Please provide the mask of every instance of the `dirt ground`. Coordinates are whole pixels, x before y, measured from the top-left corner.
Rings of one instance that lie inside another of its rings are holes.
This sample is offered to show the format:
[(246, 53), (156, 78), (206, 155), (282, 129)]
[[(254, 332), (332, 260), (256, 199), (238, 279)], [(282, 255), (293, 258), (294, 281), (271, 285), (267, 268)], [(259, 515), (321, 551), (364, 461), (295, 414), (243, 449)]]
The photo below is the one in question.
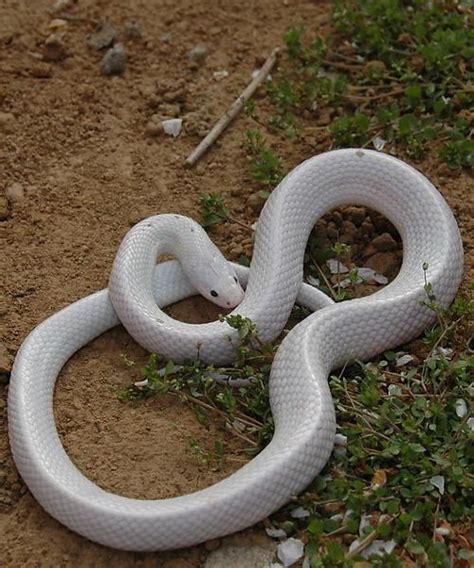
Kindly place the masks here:
[[(71, 7), (65, 24), (52, 23), (51, 1), (0, 0), (0, 216), (1, 259), (0, 342), (4, 357), (11, 359), (28, 333), (44, 318), (78, 299), (106, 286), (116, 249), (128, 229), (139, 220), (156, 213), (176, 212), (199, 219), (199, 193), (223, 191), (234, 216), (253, 223), (255, 212), (246, 202), (252, 190), (241, 142), (246, 120), (239, 118), (194, 170), (183, 169), (184, 159), (247, 83), (251, 73), (277, 44), (288, 27), (310, 21), (313, 28), (324, 29), (329, 19), (328, 3), (278, 0), (248, 1), (80, 0)], [(136, 498), (170, 497), (205, 487), (239, 467), (239, 460), (229, 460), (216, 472), (199, 462), (188, 444), (193, 437), (210, 449), (215, 439), (226, 435), (213, 426), (208, 430), (198, 424), (192, 412), (166, 397), (128, 405), (117, 400), (116, 389), (128, 385), (138, 374), (123, 362), (121, 354), (141, 364), (148, 355), (119, 327), (93, 342), (71, 359), (57, 382), (55, 405), (58, 428), (69, 455), (86, 475), (106, 489)], [(4, 566), (162, 566), (180, 568), (203, 566), (209, 546), (169, 553), (137, 554), (114, 551), (95, 544), (69, 531), (46, 514), (29, 493), (15, 469), (7, 443), (6, 402), (7, 382), (0, 387), (1, 436), (0, 441), (0, 564)], [(428, 161), (417, 165), (444, 192), (460, 223), (467, 246), (473, 219), (469, 190), (472, 181), (466, 174), (454, 177), (444, 168)], [(100, 72), (101, 53), (88, 46), (87, 38), (105, 18), (113, 23), (129, 57), (124, 75), (109, 77)], [(233, 260), (252, 247), (247, 231), (234, 222), (213, 232), (217, 245)], [(184, 116), (183, 131), (178, 138), (146, 135), (146, 125), (156, 112)], [(220, 311), (201, 299), (191, 299), (172, 309), (176, 317), (198, 322), (213, 320)], [(294, 152), (288, 140), (284, 149), (290, 166), (328, 147), (326, 139), (304, 145), (304, 155)], [(231, 538), (240, 543), (265, 540), (262, 529), (253, 529)], [(196, 45), (205, 43), (209, 49), (206, 61), (192, 62), (187, 55)], [(5, 200), (3, 190), (20, 183), (24, 194)], [(143, 37), (134, 37), (128, 24), (136, 20), (143, 28)], [(53, 32), (63, 36), (57, 45), (46, 40)], [(218, 81), (213, 74), (226, 69), (230, 75)], [(231, 449), (237, 444), (226, 438)]]

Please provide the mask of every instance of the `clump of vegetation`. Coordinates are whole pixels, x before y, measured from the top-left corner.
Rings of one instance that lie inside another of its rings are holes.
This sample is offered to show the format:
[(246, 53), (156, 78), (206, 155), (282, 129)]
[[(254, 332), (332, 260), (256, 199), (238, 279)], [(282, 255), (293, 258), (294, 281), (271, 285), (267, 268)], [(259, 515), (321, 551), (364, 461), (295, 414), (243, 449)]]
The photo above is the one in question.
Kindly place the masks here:
[(218, 192), (215, 192), (210, 194), (201, 195), (200, 201), (201, 211), (201, 223), (204, 228), (208, 228), (219, 223), (220, 223), (228, 218), (228, 214), (222, 194)]
[[(450, 557), (461, 559), (472, 558), (464, 532), (473, 514), (474, 452), (468, 442), (474, 427), (472, 414), (474, 357), (462, 344), (462, 331), (474, 311), (474, 303), (459, 297), (449, 309), (440, 308), (428, 282), (426, 302), (437, 314), (437, 323), (426, 331), (419, 347), (426, 352), (422, 363), (415, 359), (398, 366), (399, 354), (388, 351), (375, 362), (368, 364), (357, 362), (329, 379), (338, 418), (338, 447), (324, 471), (296, 501), (309, 513), (309, 518), (288, 521), (287, 508), (274, 515), (272, 523), (288, 533), (307, 533), (306, 553), (313, 567), (353, 567), (373, 543), (385, 543), (387, 548), (374, 553), (370, 560), (373, 566), (402, 566), (402, 558), (430, 566), (450, 566)], [(273, 425), (269, 404), (268, 380), (275, 347), (260, 341), (254, 323), (239, 315), (221, 318), (238, 331), (242, 342), (237, 349), (235, 367), (219, 369), (196, 360), (179, 366), (153, 355), (142, 371), (143, 380), (118, 393), (121, 400), (133, 400), (164, 393), (176, 396), (193, 408), (199, 422), (206, 423), (212, 415), (221, 420), (226, 429), (246, 442), (248, 455), (253, 455), (271, 440)], [(190, 445), (200, 460), (217, 469), (225, 458), (223, 442), (217, 441), (213, 450), (205, 452), (197, 440), (191, 438)], [(233, 388), (229, 382), (215, 382), (216, 374), (221, 378), (248, 380), (247, 384)]]
[(377, 141), (381, 144), (394, 144), (412, 158), (421, 158), (428, 149), (435, 149), (441, 158), (453, 169), (472, 166), (474, 143), (471, 139), (473, 87), (474, 34), (470, 9), (457, 2), (403, 2), (399, 0), (340, 0), (335, 3), (333, 14), (333, 31), (328, 38), (306, 33), (303, 27), (292, 28), (284, 36), (288, 56), (267, 89), (275, 110), (267, 125), (270, 131), (280, 129), (292, 137), (297, 136), (301, 117), (315, 121), (330, 106), (334, 111), (327, 127), (331, 135), (334, 147), (365, 146)]
[(267, 188), (272, 189), (280, 182), (283, 177), (281, 159), (269, 149), (261, 132), (257, 130), (250, 130), (245, 133), (243, 147), (250, 159), (250, 171), (253, 179), (260, 184)]

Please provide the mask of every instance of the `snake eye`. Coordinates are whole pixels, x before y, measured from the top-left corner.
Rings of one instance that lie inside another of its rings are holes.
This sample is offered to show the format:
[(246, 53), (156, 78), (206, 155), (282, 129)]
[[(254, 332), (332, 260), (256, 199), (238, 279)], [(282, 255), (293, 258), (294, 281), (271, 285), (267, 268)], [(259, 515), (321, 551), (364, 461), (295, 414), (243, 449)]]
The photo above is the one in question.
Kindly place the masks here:
[(218, 297), (218, 293), (214, 290), (211, 290), (210, 292), (211, 296), (216, 297)]

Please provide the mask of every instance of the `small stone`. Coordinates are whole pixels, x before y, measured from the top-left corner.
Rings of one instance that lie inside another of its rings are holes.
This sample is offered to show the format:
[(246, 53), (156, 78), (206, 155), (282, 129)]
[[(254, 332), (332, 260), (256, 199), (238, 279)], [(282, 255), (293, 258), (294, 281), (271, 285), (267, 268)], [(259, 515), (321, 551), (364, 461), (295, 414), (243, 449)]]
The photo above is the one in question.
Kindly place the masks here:
[(349, 268), (347, 267), (343, 264), (337, 259), (329, 259), (326, 263), (332, 275), (333, 274), (344, 274), (349, 272)]
[(125, 49), (122, 44), (119, 43), (107, 51), (103, 58), (101, 62), (101, 69), (104, 75), (118, 75), (123, 73), (125, 69), (127, 58)]
[(383, 233), (375, 238), (372, 242), (373, 246), (380, 252), (386, 252), (391, 251), (397, 248), (398, 246), (397, 242), (394, 239), (389, 233)]
[(298, 560), (303, 557), (304, 553), (304, 546), (303, 542), (294, 538), (290, 538), (279, 545), (277, 549), (277, 555), (279, 559), (285, 567), (291, 566)]
[(372, 224), (370, 220), (366, 219), (361, 223), (360, 228), (363, 235), (365, 235), (369, 236), (373, 234), (374, 230), (373, 224)]
[(351, 221), (345, 220), (341, 226), (339, 241), (347, 244), (351, 244), (353, 243), (358, 232), (357, 227)]
[(382, 151), (385, 146), (387, 142), (386, 140), (378, 136), (376, 136), (372, 141), (372, 143), (374, 147), (377, 151)]
[(356, 226), (360, 226), (363, 222), (365, 219), (365, 209), (361, 207), (352, 206), (345, 208), (345, 212)]
[(328, 226), (326, 232), (327, 232), (327, 236), (330, 240), (335, 241), (337, 241), (339, 236), (339, 232), (334, 228), (336, 227)]
[(390, 234), (395, 237), (398, 233), (392, 223), (386, 218), (382, 215), (377, 212), (371, 212), (370, 216), (373, 224), (377, 232), (381, 233), (386, 232)]
[(0, 195), (0, 221), (3, 221), (9, 218), (10, 214), (9, 203), (5, 195)]
[(7, 375), (11, 372), (12, 367), (13, 359), (5, 345), (0, 343), (0, 374)]
[(169, 33), (165, 33), (160, 36), (160, 41), (163, 43), (170, 43), (172, 40), (172, 34), (168, 32)]
[(134, 40), (143, 39), (143, 25), (138, 20), (132, 20), (125, 23), (124, 30), (125, 36), (129, 39)]
[(176, 137), (180, 134), (182, 126), (182, 119), (178, 118), (172, 118), (174, 119), (163, 120), (161, 123), (162, 128), (165, 133), (174, 137)]
[(445, 494), (444, 493), (445, 485), (445, 480), (444, 476), (438, 475), (436, 475), (429, 479), (430, 484), (436, 488), (440, 494), (441, 495)]
[(294, 509), (290, 512), (291, 517), (293, 518), (300, 519), (305, 518), (310, 516), (310, 512), (301, 506)]
[(373, 278), (373, 280), (377, 283), (382, 285), (386, 285), (388, 282), (388, 278), (385, 276), (381, 274), (376, 273)]
[(216, 81), (219, 81), (229, 76), (229, 72), (226, 70), (221, 70), (213, 73), (213, 76)]
[(12, 113), (4, 112), (0, 112), (0, 131), (9, 134), (14, 132), (15, 128), (15, 124), (16, 120), (14, 115)]
[(279, 539), (288, 537), (285, 531), (281, 529), (272, 527), (267, 527), (265, 530), (268, 535), (272, 538)]
[(116, 29), (109, 21), (105, 21), (102, 25), (97, 31), (93, 33), (88, 35), (86, 39), (87, 45), (94, 50), (99, 51), (106, 48), (111, 46), (115, 40), (116, 34)]
[(409, 354), (401, 354), (395, 361), (395, 366), (398, 367), (404, 366), (412, 362), (413, 362), (414, 358)]
[(44, 42), (43, 51), (43, 60), (51, 62), (58, 62), (64, 59), (67, 55), (65, 41), (65, 32), (56, 31), (48, 36)]
[(379, 252), (376, 253), (366, 260), (365, 265), (370, 268), (374, 269), (378, 273), (384, 275), (390, 278), (395, 275), (398, 271), (400, 265), (400, 261), (396, 255), (392, 253), (387, 253)]
[(342, 214), (338, 211), (333, 211), (331, 215), (331, 218), (337, 227), (340, 227), (342, 223), (343, 219), (343, 218)]
[(457, 399), (455, 403), (455, 409), (456, 415), (460, 418), (464, 418), (466, 415), (468, 411), (467, 409), (467, 405), (464, 399)]
[(58, 30), (62, 29), (64, 30), (68, 25), (67, 21), (63, 19), (55, 18), (57, 19), (54, 19), (49, 23), (48, 28), (52, 30)]
[(9, 202), (13, 203), (22, 201), (24, 198), (24, 191), (23, 187), (20, 183), (16, 182), (6, 188), (5, 192), (5, 196), (6, 196)]
[(189, 52), (188, 57), (191, 61), (201, 63), (207, 58), (208, 53), (208, 49), (206, 45), (202, 44), (198, 45), (197, 45)]

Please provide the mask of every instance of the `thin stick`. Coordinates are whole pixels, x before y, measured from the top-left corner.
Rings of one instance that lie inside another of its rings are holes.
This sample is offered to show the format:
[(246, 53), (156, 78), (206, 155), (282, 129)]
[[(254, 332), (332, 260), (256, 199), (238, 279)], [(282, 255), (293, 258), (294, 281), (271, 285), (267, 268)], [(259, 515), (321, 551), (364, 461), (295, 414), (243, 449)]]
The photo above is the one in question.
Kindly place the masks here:
[(219, 120), (207, 135), (187, 158), (185, 164), (186, 166), (191, 167), (196, 163), (213, 144), (231, 122), (239, 113), (243, 107), (244, 103), (251, 98), (258, 88), (266, 78), (276, 62), (279, 48), (275, 48), (270, 55), (256, 76), (232, 105)]

